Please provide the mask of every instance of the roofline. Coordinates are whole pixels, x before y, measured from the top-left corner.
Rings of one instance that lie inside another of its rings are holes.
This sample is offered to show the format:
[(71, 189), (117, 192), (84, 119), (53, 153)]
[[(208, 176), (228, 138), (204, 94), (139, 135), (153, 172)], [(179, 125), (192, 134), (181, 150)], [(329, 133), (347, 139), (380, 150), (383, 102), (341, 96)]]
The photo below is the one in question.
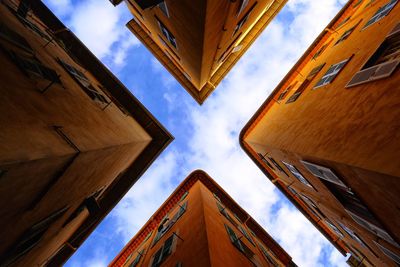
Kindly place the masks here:
[(177, 187), (163, 203), (153, 214), (146, 223), (124, 247), (113, 260), (109, 265), (110, 266), (117, 264), (119, 260), (123, 260), (124, 253), (131, 253), (131, 251), (126, 252), (136, 241), (136, 245), (139, 245), (147, 234), (157, 228), (159, 222), (169, 211), (169, 210), (179, 202), (181, 196), (195, 184), (198, 180), (211, 191), (214, 193), (219, 193), (218, 197), (220, 197), (222, 202), (231, 209), (235, 209), (235, 212), (238, 211), (237, 215), (244, 216), (248, 219), (251, 218), (251, 222), (257, 226), (262, 231), (263, 237), (258, 238), (264, 242), (265, 237), (269, 240), (268, 244), (284, 253), (279, 253), (281, 257), (285, 258), (287, 264), (293, 263), (291, 256), (267, 233), (265, 229), (258, 224), (230, 195), (203, 170), (198, 169), (190, 173)]
[(113, 102), (118, 104), (124, 108), (152, 138), (150, 142), (135, 160), (120, 177), (117, 177), (107, 189), (103, 198), (99, 201), (100, 207), (100, 211), (94, 216), (88, 217), (83, 223), (72, 235), (66, 243), (71, 249), (64, 250), (56, 256), (58, 262), (65, 262), (90, 234), (100, 222), (111, 210), (128, 191), (159, 155), (174, 139), (172, 135), (168, 132), (142, 104), (114, 75), (59, 19), (54, 15), (42, 1), (36, 0), (25, 0), (28, 1), (33, 12), (58, 39), (62, 40), (68, 49), (71, 56), (79, 60), (79, 64), (90, 72), (103, 85), (113, 98)]
[[(239, 51), (235, 53), (231, 53), (200, 90), (197, 89), (184, 74), (173, 62), (154, 41), (141, 27), (139, 23), (134, 19), (128, 22), (127, 26), (135, 35), (152, 53), (160, 62), (190, 94), (195, 99), (198, 104), (202, 105), (211, 93), (215, 90), (217, 86), (243, 55), (244, 55), (254, 42), (268, 25), (276, 16), (286, 3), (289, 0), (275, 0), (270, 8), (276, 7), (274, 10), (265, 12), (247, 33), (241, 42), (247, 42), (245, 46)], [(281, 1), (280, 4), (276, 2)]]
[[(253, 116), (249, 120), (241, 131), (239, 137), (239, 142), (241, 147), (245, 152), (266, 176), (272, 181), (274, 178), (263, 166), (253, 152), (250, 146), (246, 143), (245, 139), (246, 137), (257, 122), (260, 116), (267, 110), (275, 95), (297, 70), (300, 65), (303, 64), (306, 59), (310, 54), (319, 44), (323, 38), (329, 35), (328, 29), (330, 29), (342, 19), (344, 19), (346, 12), (353, 3), (355, 1), (349, 0), (346, 4), (318, 36), (303, 54), (288, 73), (284, 77), (267, 98)], [(342, 255), (346, 256), (346, 250), (337, 244), (329, 235), (304, 209), (288, 192), (278, 181), (275, 185), (306, 218), (329, 240), (333, 246), (337, 248)]]

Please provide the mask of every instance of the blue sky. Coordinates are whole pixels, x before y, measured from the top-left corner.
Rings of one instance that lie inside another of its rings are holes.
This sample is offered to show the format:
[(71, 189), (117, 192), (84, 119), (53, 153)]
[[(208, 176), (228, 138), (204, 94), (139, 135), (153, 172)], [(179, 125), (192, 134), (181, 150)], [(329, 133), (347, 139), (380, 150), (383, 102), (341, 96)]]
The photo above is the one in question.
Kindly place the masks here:
[(344, 4), (345, 0), (291, 0), (201, 107), (191, 97), (124, 26), (132, 18), (124, 4), (115, 8), (106, 0), (44, 0), (61, 19), (115, 74), (150, 111), (174, 136), (175, 140), (161, 155), (110, 214), (106, 218), (68, 262), (65, 266), (80, 267), (106, 266), (163, 202), (183, 179), (194, 169), (204, 169), (285, 248), (299, 266), (346, 266), (345, 259), (330, 244), (274, 187), (241, 149), (238, 142), (240, 130), (305, 50)]

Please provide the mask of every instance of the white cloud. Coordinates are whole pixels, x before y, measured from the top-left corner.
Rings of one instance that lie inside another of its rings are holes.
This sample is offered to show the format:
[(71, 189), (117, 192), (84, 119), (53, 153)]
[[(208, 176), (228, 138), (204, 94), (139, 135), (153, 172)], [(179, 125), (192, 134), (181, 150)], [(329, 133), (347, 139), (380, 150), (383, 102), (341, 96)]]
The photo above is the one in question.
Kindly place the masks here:
[[(188, 144), (189, 150), (186, 157), (190, 157), (190, 161), (185, 164), (191, 169), (201, 168), (208, 172), (233, 198), (266, 228), (268, 232), (276, 238), (300, 266), (323, 266), (327, 264), (334, 266), (344, 266), (345, 258), (341, 256), (301, 213), (285, 204), (275, 214), (273, 207), (279, 202), (279, 196), (275, 188), (257, 168), (239, 147), (238, 140), (239, 133), (243, 126), (301, 55), (337, 12), (340, 5), (334, 0), (315, 1), (307, 0), (289, 1), (286, 12), (290, 12), (295, 18), (288, 26), (285, 22), (275, 20), (240, 61), (208, 100), (201, 107), (188, 105), (189, 120), (193, 133)], [(323, 251), (327, 252), (328, 256), (322, 259)]]
[[(174, 88), (162, 96), (186, 112), (182, 120), (171, 120), (176, 124), (176, 128), (183, 126), (187, 127), (186, 134), (190, 136), (186, 145), (187, 150), (168, 150), (159, 158), (136, 184), (112, 213), (117, 225), (116, 232), (122, 234), (126, 242), (137, 232), (169, 195), (177, 184), (192, 170), (200, 168), (207, 172), (285, 248), (299, 266), (323, 266), (321, 255), (328, 253), (326, 259), (333, 266), (344, 266), (344, 257), (331, 247), (326, 239), (296, 210), (283, 202), (275, 188), (241, 149), (238, 142), (238, 135), (244, 125), (305, 50), (328, 23), (345, 1), (327, 0), (320, 1), (310, 0), (291, 0), (284, 10), (294, 20), (282, 21), (274, 20), (201, 108), (196, 104), (177, 101), (179, 94), (174, 92), (183, 88)], [(114, 64), (123, 65), (126, 54), (125, 46), (130, 48), (131, 44), (119, 45), (122, 50), (115, 49), (114, 44), (125, 35), (118, 25), (121, 15), (120, 10), (113, 8), (107, 1), (88, 0), (81, 2), (71, 18), (71, 23), (77, 34), (102, 58), (114, 54)], [(163, 71), (162, 79), (166, 88), (171, 88), (174, 83), (161, 65), (153, 59), (152, 72), (158, 74)], [(174, 110), (168, 108), (170, 117)], [(280, 209), (276, 212), (276, 205), (280, 205)]]

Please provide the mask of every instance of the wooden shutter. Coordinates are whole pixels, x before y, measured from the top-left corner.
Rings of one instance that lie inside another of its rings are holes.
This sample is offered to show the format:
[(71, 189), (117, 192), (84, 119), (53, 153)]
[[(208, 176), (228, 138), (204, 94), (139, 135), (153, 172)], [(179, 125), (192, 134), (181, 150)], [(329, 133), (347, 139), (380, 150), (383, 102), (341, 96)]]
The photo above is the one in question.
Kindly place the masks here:
[(388, 77), (393, 73), (399, 64), (400, 63), (400, 59), (398, 59), (391, 61), (382, 63), (382, 64), (377, 65), (377, 68), (373, 75), (370, 78), (370, 80), (375, 80)]
[(368, 68), (360, 71), (355, 74), (345, 87), (347, 88), (362, 84), (368, 82), (370, 78), (375, 72), (378, 67), (377, 66), (373, 66), (373, 67)]

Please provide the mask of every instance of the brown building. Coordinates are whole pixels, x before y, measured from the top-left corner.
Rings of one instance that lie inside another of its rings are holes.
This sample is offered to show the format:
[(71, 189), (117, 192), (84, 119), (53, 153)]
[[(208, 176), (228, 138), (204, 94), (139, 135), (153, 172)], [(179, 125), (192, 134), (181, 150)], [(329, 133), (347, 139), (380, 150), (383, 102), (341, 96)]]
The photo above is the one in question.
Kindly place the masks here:
[(0, 254), (0, 266), (59, 266), (74, 252), (104, 217), (116, 204), (173, 138), (117, 79), (49, 10), (41, 1), (32, 0), (20, 1), (3, 0), (0, 4), (0, 92), (0, 227), (1, 231)]
[[(124, 0), (134, 17), (127, 25), (136, 36), (168, 70), (193, 97), (201, 105), (245, 52), (285, 4), (287, 0), (169, 0)], [(119, 4), (123, 0), (110, 0), (114, 5)]]
[(184, 180), (112, 262), (109, 266), (115, 267), (154, 266), (187, 266), (194, 267), (219, 266), (223, 267), (270, 266), (280, 267), (287, 266), (296, 266), (290, 257), (258, 223), (248, 214), (214, 181), (203, 171), (197, 170), (192, 173)]
[(272, 93), (242, 131), (240, 138), (242, 147), (264, 172), (313, 223), (323, 231), (327, 228), (336, 234), (329, 239), (335, 243), (345, 243), (344, 251), (350, 252), (353, 256), (349, 261), (355, 266), (360, 262), (377, 266), (398, 266), (400, 262), (400, 92), (400, 77), (398, 67), (400, 60), (400, 4), (395, 0), (381, 0), (369, 1), (355, 0), (349, 2), (318, 37)]

